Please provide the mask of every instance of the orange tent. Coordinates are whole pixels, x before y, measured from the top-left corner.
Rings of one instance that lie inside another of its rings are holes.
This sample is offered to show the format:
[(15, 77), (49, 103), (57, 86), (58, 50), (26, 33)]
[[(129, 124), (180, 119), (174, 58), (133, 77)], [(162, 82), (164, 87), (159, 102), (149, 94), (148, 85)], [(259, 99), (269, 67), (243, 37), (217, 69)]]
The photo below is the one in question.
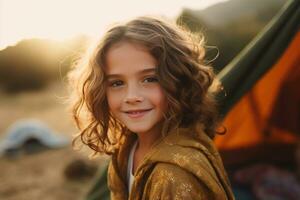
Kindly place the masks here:
[[(222, 154), (224, 159), (225, 165), (234, 165), (246, 162), (265, 159), (272, 161), (289, 162), (293, 160), (293, 154), (300, 137), (300, 33), (299, 29), (300, 21), (300, 1), (290, 1), (270, 24), (234, 61), (224, 68), (219, 75), (225, 86), (226, 93), (226, 76), (230, 76), (234, 79), (231, 71), (247, 68), (241, 75), (242, 77), (235, 86), (245, 85), (249, 85), (248, 88), (231, 88), (233, 83), (229, 83), (229, 92), (224, 101), (226, 106), (226, 98), (230, 99), (228, 104), (226, 113), (223, 124), (227, 130), (227, 134), (215, 137), (215, 142)], [(257, 68), (265, 68), (265, 71), (255, 71)], [(277, 52), (281, 50), (277, 55), (273, 51)], [(289, 37), (286, 36), (288, 31)], [(232, 101), (235, 97), (236, 101)]]

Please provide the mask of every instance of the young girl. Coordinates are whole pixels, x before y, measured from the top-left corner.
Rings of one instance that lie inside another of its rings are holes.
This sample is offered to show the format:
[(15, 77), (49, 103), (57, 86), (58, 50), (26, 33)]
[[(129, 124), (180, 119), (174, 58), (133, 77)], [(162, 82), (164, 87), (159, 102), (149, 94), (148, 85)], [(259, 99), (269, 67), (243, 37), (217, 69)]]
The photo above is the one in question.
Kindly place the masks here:
[(73, 108), (73, 114), (77, 124), (81, 131), (75, 141), (79, 139), (97, 153), (105, 153), (112, 156), (108, 171), (108, 183), (112, 200), (163, 199), (210, 199), (234, 199), (221, 159), (212, 141), (217, 127), (217, 114), (213, 97), (217, 87), (212, 87), (215, 80), (212, 68), (205, 65), (203, 60), (204, 54), (203, 38), (197, 40), (189, 34), (178, 27), (161, 19), (150, 17), (140, 17), (123, 24), (116, 25), (108, 31), (85, 62), (79, 64), (70, 75), (71, 84), (77, 88)]

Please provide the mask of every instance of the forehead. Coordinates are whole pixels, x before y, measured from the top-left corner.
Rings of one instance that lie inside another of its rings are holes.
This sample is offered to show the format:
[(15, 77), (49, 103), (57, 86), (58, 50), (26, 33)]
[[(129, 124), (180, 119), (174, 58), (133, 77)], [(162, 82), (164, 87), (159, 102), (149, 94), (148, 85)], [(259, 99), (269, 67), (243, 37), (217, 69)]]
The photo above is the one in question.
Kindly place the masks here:
[(150, 68), (154, 68), (158, 65), (156, 60), (145, 47), (139, 44), (134, 43), (125, 41), (122, 41), (111, 46), (108, 51), (106, 57), (106, 63), (105, 70), (106, 74), (129, 74), (136, 73), (145, 69)]

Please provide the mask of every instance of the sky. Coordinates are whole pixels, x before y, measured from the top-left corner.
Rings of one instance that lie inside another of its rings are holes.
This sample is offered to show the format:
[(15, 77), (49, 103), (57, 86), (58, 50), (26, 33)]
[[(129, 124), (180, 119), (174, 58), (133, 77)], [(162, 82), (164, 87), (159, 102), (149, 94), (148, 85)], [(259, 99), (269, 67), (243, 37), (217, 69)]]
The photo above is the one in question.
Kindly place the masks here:
[(108, 26), (115, 22), (127, 20), (140, 15), (158, 15), (170, 18), (174, 18), (179, 15), (182, 8), (203, 9), (214, 4), (226, 0), (0, 0), (0, 50), (9, 45), (14, 45), (19, 41), (23, 39), (36, 38), (46, 38), (60, 40), (71, 38), (79, 34), (84, 34), (94, 36), (101, 34)]

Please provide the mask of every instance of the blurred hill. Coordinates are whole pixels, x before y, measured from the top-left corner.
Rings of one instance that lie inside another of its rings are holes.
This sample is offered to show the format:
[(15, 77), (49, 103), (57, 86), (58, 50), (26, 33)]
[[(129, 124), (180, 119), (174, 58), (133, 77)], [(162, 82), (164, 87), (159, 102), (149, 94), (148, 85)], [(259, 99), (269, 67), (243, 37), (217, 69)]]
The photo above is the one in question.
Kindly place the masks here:
[(71, 63), (85, 48), (88, 38), (85, 36), (79, 36), (63, 42), (44, 39), (33, 39), (23, 40), (16, 45), (8, 47), (0, 52), (0, 81), (1, 89), (9, 93), (13, 93), (25, 90), (34, 90), (44, 88), (49, 82), (63, 78), (69, 69)]
[[(203, 32), (206, 37), (208, 46), (214, 46), (218, 48), (220, 54), (216, 60), (212, 63), (216, 70), (219, 71), (235, 57), (251, 40), (271, 19), (285, 3), (285, 0), (231, 0), (216, 4), (203, 10), (184, 9), (177, 19), (177, 23), (185, 26), (193, 32)], [(208, 50), (207, 60), (211, 60), (217, 55), (217, 50)]]

